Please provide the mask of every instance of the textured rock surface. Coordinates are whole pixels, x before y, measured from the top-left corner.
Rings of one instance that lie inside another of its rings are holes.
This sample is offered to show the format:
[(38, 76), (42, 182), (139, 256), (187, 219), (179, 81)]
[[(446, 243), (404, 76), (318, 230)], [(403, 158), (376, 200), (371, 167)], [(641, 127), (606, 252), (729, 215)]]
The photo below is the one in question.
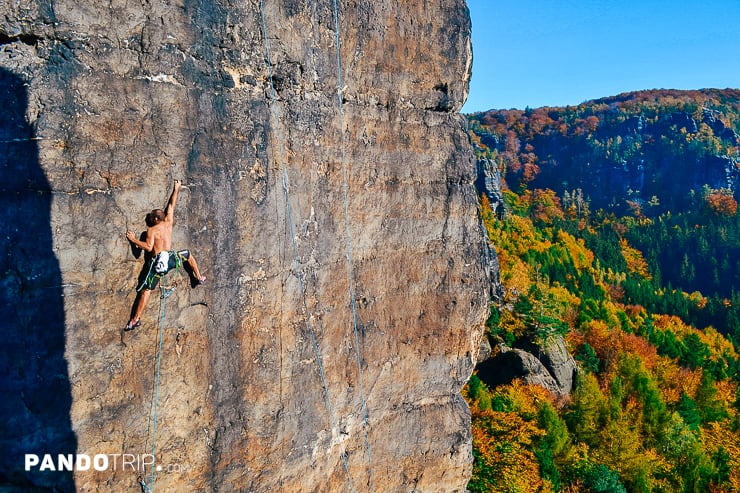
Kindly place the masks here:
[[(465, 97), (471, 58), (468, 13), (463, 0), (340, 1), (344, 127), (339, 126), (332, 2), (264, 1), (279, 103), (272, 108), (258, 2), (168, 0), (91, 2), (18, 0), (0, 4), (0, 67), (3, 83), (2, 170), (4, 239), (1, 293), (11, 312), (4, 321), (3, 370), (13, 378), (3, 381), (3, 460), (0, 479), (5, 483), (70, 491), (125, 491), (136, 487), (135, 471), (23, 472), (22, 453), (144, 454), (151, 452), (159, 302), (154, 296), (139, 331), (124, 334), (119, 330), (128, 317), (141, 260), (132, 256), (122, 232), (142, 228), (145, 211), (165, 203), (173, 177), (185, 180), (175, 228), (175, 245), (193, 249), (210, 281), (205, 287), (189, 290), (183, 277), (165, 305), (155, 456), (164, 469), (155, 476), (158, 491), (347, 491), (349, 482), (340, 457), (344, 450), (355, 491), (368, 491), (370, 478), (352, 328), (345, 244), (340, 131), (346, 136), (350, 233), (375, 491), (463, 491), (471, 466), (469, 413), (458, 392), (473, 368), (487, 307), (487, 251), (477, 219), (472, 150), (458, 111)], [(295, 265), (280, 165), (286, 168), (297, 249), (306, 292), (304, 302)], [(307, 324), (315, 329), (337, 427), (330, 420)], [(32, 219), (19, 222), (18, 209), (31, 213)]]

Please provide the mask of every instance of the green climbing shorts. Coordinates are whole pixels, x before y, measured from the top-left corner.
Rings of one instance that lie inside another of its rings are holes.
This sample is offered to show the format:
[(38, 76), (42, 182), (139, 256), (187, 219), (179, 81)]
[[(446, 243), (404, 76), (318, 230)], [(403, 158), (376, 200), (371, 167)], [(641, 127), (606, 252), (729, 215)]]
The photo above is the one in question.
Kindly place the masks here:
[(160, 279), (164, 277), (167, 273), (174, 269), (178, 269), (185, 262), (189, 259), (191, 253), (187, 250), (176, 251), (172, 250), (161, 252), (147, 260), (145, 267), (146, 274), (136, 291), (141, 291), (145, 289), (152, 290), (158, 286)]

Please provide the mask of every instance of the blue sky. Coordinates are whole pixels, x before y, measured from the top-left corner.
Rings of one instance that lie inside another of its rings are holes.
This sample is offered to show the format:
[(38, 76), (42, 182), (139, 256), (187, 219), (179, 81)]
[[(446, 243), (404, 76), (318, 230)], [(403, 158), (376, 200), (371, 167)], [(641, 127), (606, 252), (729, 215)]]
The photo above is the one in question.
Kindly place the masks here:
[(474, 59), (470, 95), (462, 111), (466, 113), (494, 109), (573, 105), (588, 100), (635, 90), (658, 88), (685, 89), (740, 87), (740, 0), (467, 0), (473, 23), (473, 43)]

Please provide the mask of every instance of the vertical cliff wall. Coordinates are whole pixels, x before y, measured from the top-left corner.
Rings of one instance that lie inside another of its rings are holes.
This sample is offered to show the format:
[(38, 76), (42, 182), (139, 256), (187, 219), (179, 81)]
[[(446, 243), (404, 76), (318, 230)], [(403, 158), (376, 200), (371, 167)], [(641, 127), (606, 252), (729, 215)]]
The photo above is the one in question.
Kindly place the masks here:
[[(0, 74), (3, 82), (2, 171), (3, 211), (2, 294), (11, 311), (4, 321), (3, 363), (11, 378), (3, 382), (2, 439), (10, 454), (3, 459), (0, 477), (4, 483), (65, 491), (126, 491), (137, 486), (137, 471), (114, 454), (156, 455), (155, 491), (349, 491), (447, 491), (463, 491), (471, 466), (469, 413), (458, 392), (472, 370), (487, 306), (486, 246), (477, 219), (472, 150), (458, 111), (466, 95), (471, 59), (468, 12), (463, 0), (339, 1), (343, 122), (340, 127), (333, 6), (331, 1), (264, 0), (264, 39), (259, 1), (159, 0), (123, 1), (19, 0), (0, 5)], [(124, 334), (143, 260), (135, 257), (123, 235), (126, 229), (143, 230), (145, 212), (166, 202), (174, 177), (185, 181), (176, 213), (175, 248), (191, 248), (209, 281), (191, 290), (184, 275), (170, 275), (177, 290), (163, 303), (154, 295), (139, 330)], [(103, 471), (23, 471), (24, 453), (110, 454), (112, 464)], [(363, 389), (360, 393), (347, 260), (341, 143), (345, 142), (349, 228)], [(272, 105), (265, 41), (269, 42), (277, 102)], [(162, 318), (162, 352), (158, 360), (160, 314)], [(368, 426), (363, 425), (363, 394), (367, 404)], [(290, 188), (287, 207), (283, 168)], [(327, 392), (317, 367), (322, 362)]]

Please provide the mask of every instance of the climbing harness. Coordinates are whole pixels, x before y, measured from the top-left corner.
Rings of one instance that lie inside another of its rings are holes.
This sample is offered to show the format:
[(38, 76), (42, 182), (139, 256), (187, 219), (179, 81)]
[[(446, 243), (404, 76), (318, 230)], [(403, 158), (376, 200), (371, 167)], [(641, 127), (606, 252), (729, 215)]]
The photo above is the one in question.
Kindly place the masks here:
[(146, 289), (154, 289), (161, 280), (163, 281), (165, 275), (174, 269), (178, 272), (182, 265), (183, 261), (183, 255), (190, 255), (189, 250), (182, 250), (178, 251), (163, 251), (158, 253), (155, 257), (148, 260), (149, 264), (149, 268), (146, 275), (142, 278), (141, 282), (137, 288), (137, 292)]
[[(332, 427), (332, 436), (338, 431), (338, 424), (335, 411), (331, 399), (316, 335), (311, 321), (312, 317), (306, 298), (306, 291), (297, 247), (297, 243), (290, 201), (290, 192), (287, 171), (283, 158), (284, 149), (280, 129), (277, 101), (269, 43), (264, 12), (264, 1), (260, 0), (260, 10), (261, 20), (270, 87), (271, 108), (276, 130), (277, 156), (282, 173), (282, 178), (286, 207), (286, 212), (292, 243), (294, 265), (302, 297), (305, 321), (310, 334), (313, 348), (324, 392), (326, 406), (330, 415)], [(347, 476), (349, 490), (354, 493), (354, 487), (345, 449), (343, 443), (339, 441), (341, 459)]]
[(333, 12), (335, 32), (335, 41), (337, 68), (337, 95), (339, 111), (339, 123), (343, 185), (343, 202), (345, 221), (346, 256), (348, 268), (349, 293), (352, 316), (358, 376), (358, 389), (360, 394), (367, 455), (370, 490), (374, 492), (374, 484), (372, 468), (371, 450), (369, 436), (368, 412), (363, 388), (362, 369), (362, 359), (360, 354), (358, 321), (356, 306), (355, 288), (352, 261), (351, 237), (349, 227), (348, 182), (348, 174), (346, 160), (344, 125), (343, 102), (343, 89), (341, 73), (341, 56), (339, 30), (339, 12), (337, 0), (333, 0)]

